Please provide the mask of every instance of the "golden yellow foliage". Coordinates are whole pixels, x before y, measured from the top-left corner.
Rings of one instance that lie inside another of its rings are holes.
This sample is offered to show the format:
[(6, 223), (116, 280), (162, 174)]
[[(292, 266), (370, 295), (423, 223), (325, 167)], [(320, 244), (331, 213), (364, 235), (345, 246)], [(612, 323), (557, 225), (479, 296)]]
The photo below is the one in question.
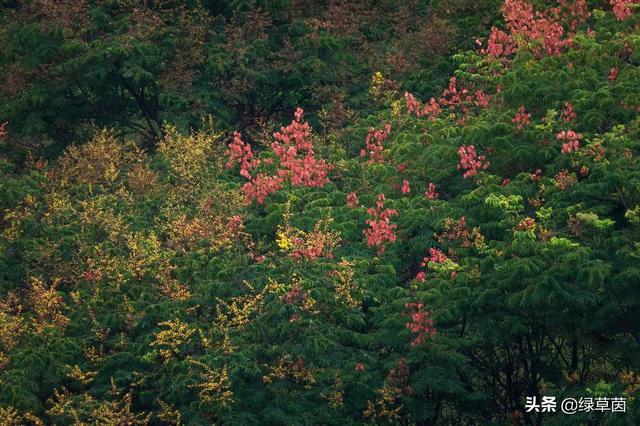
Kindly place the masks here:
[(287, 203), (283, 217), (283, 224), (277, 226), (276, 237), (276, 243), (282, 252), (289, 252), (289, 256), (293, 259), (299, 260), (304, 259), (313, 260), (323, 257), (332, 258), (334, 249), (337, 247), (340, 241), (340, 233), (329, 230), (333, 221), (333, 217), (327, 217), (316, 222), (313, 231), (308, 232), (294, 227), (290, 224), (292, 216), (290, 212), (290, 204)]
[(158, 347), (160, 355), (164, 358), (165, 362), (168, 361), (176, 355), (180, 354), (182, 346), (190, 341), (192, 336), (197, 331), (186, 324), (175, 318), (175, 320), (162, 322), (158, 325), (168, 328), (166, 329), (155, 333), (155, 340), (149, 345), (152, 347)]
[(219, 371), (215, 370), (203, 363), (195, 360), (190, 360), (191, 364), (201, 367), (204, 371), (203, 375), (204, 379), (203, 383), (192, 385), (192, 387), (200, 389), (199, 396), (203, 402), (213, 402), (221, 406), (227, 406), (233, 402), (233, 393), (231, 390), (231, 382), (228, 375), (226, 366)]
[(67, 366), (68, 370), (67, 376), (72, 379), (75, 380), (84, 385), (90, 384), (93, 380), (97, 373), (95, 371), (91, 371), (83, 372), (77, 364), (73, 366)]
[(356, 309), (360, 307), (362, 303), (360, 290), (354, 279), (354, 271), (353, 269), (354, 263), (343, 259), (338, 263), (338, 267), (331, 274), (334, 280), (334, 289), (335, 293), (334, 297), (337, 302), (343, 303), (352, 308)]
[(137, 196), (147, 196), (154, 195), (159, 190), (158, 175), (145, 163), (140, 163), (134, 164), (127, 174), (127, 187), (131, 192)]
[(95, 230), (103, 231), (106, 235), (108, 240), (115, 244), (121, 244), (124, 236), (128, 234), (129, 228), (125, 221), (123, 216), (115, 212), (114, 207), (117, 203), (117, 199), (112, 194), (101, 194), (86, 200), (78, 201), (77, 213), (82, 225), (84, 231), (88, 233)]
[(9, 293), (4, 299), (0, 299), (0, 347), (5, 350), (13, 348), (15, 346), (26, 327), (23, 320), (20, 315), (23, 309), (20, 299), (15, 293)]
[(288, 251), (293, 245), (293, 239), (287, 234), (291, 234), (285, 227), (284, 231), (280, 225), (276, 234), (276, 243), (282, 251)]
[(372, 75), (370, 88), (369, 92), (375, 99), (381, 96), (385, 79), (383, 75), (379, 70)]
[(112, 379), (111, 400), (97, 400), (88, 393), (73, 395), (65, 389), (54, 391), (54, 396), (47, 401), (51, 407), (47, 412), (50, 417), (64, 421), (71, 421), (74, 426), (100, 425), (105, 426), (140, 426), (149, 424), (151, 413), (136, 413), (131, 411), (132, 405), (132, 397), (131, 393), (122, 394), (116, 387)]
[(65, 223), (66, 219), (65, 216), (70, 213), (73, 214), (78, 213), (74, 207), (70, 196), (68, 192), (62, 189), (56, 190), (44, 195), (44, 200), (47, 207), (43, 215), (48, 224), (60, 224)]
[(294, 360), (291, 355), (288, 354), (278, 359), (277, 363), (273, 366), (268, 367), (270, 372), (263, 377), (263, 382), (269, 384), (275, 379), (286, 381), (290, 381), (297, 384), (302, 384), (305, 388), (309, 388), (317, 382), (311, 369), (312, 368), (307, 367), (304, 358), (300, 357)]
[(170, 165), (172, 174), (180, 183), (191, 185), (201, 184), (209, 173), (209, 169), (211, 165), (215, 165), (217, 160), (221, 164), (221, 159), (214, 159), (212, 155), (214, 151), (214, 143), (223, 135), (212, 130), (193, 133), (189, 135), (184, 135), (178, 132), (175, 127), (168, 126), (166, 130), (166, 136), (158, 145), (158, 150)]
[(254, 316), (261, 312), (264, 306), (265, 297), (269, 294), (283, 294), (285, 291), (285, 286), (270, 279), (261, 292), (256, 292), (248, 282), (244, 283), (250, 292), (245, 295), (232, 297), (227, 300), (218, 298), (218, 305), (216, 318), (218, 326), (223, 330), (231, 328), (241, 328), (247, 325)]
[(79, 146), (75, 145), (69, 147), (59, 161), (59, 176), (53, 180), (59, 182), (61, 186), (84, 184), (91, 186), (99, 186), (110, 187), (117, 179), (125, 161), (125, 146), (118, 142), (112, 134), (105, 130), (99, 133), (88, 143)]
[(177, 410), (170, 404), (165, 402), (158, 398), (156, 401), (160, 407), (160, 411), (158, 413), (158, 419), (162, 421), (165, 424), (173, 426), (180, 426), (183, 424), (181, 418), (181, 413)]
[(142, 278), (147, 271), (155, 270), (154, 266), (158, 266), (162, 261), (165, 253), (163, 251), (160, 242), (154, 231), (148, 232), (135, 232), (126, 236), (127, 244), (129, 251), (129, 256), (127, 264), (131, 273), (138, 278)]
[(389, 421), (396, 421), (399, 419), (399, 415), (404, 405), (396, 405), (401, 396), (401, 391), (399, 388), (386, 384), (381, 388), (377, 390), (378, 398), (374, 401), (367, 401), (367, 408), (364, 410), (363, 415), (375, 422), (377, 419)]
[(226, 217), (220, 215), (210, 218), (206, 218), (196, 217), (190, 220), (184, 213), (168, 224), (167, 229), (169, 237), (168, 246), (182, 252), (197, 250), (197, 244), (202, 243), (214, 253), (224, 249), (232, 247), (238, 240), (244, 236), (243, 229), (244, 226), (241, 217), (237, 215)]
[(66, 308), (66, 304), (64, 304), (63, 299), (56, 290), (61, 281), (60, 279), (56, 279), (51, 284), (47, 284), (41, 279), (37, 277), (30, 277), (30, 286), (28, 292), (28, 298), (31, 311), (35, 314), (31, 324), (35, 331), (39, 333), (49, 327), (53, 327), (64, 328), (69, 322), (69, 318), (62, 313)]
[(24, 426), (29, 425), (40, 426), (44, 426), (44, 423), (38, 418), (32, 414), (27, 412), (22, 414), (19, 411), (12, 407), (6, 407), (0, 406), (0, 426)]
[(27, 195), (20, 205), (12, 209), (8, 209), (3, 212), (3, 219), (1, 220), (7, 224), (3, 226), (2, 237), (9, 241), (14, 241), (19, 238), (21, 231), (20, 229), (24, 221), (32, 214), (32, 210), (36, 207), (36, 200), (31, 195)]
[(638, 372), (630, 371), (621, 372), (619, 377), (622, 384), (626, 386), (624, 393), (631, 398), (635, 398), (637, 393), (640, 391), (640, 375)]
[(336, 376), (334, 383), (328, 390), (321, 392), (321, 397), (327, 400), (331, 408), (336, 409), (341, 409), (344, 405), (344, 397), (343, 384), (340, 376)]

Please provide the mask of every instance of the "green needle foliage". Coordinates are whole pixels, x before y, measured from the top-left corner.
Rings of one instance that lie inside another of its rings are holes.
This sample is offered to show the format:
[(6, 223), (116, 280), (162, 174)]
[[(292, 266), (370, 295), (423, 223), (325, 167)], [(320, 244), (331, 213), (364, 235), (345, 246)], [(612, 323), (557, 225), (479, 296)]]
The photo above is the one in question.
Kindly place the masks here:
[[(11, 425), (242, 425), (469, 424), (632, 425), (640, 423), (640, 130), (640, 21), (637, 2), (507, 0), (503, 3), (466, 1), (352, 2), (229, 1), (225, 2), (2, 2), (0, 111), (2, 159), (0, 166), (0, 423)], [(527, 411), (526, 397), (574, 398), (624, 397), (626, 413), (580, 411), (573, 415)]]

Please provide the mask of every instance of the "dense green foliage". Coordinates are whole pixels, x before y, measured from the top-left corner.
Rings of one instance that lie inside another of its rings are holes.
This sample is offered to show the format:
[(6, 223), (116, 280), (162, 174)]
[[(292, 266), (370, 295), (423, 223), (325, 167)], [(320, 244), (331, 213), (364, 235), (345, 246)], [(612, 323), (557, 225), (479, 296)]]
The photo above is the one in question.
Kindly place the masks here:
[(326, 1), (147, 1), (20, 0), (0, 2), (0, 82), (0, 117), (10, 123), (12, 146), (33, 149), (46, 145), (51, 154), (78, 140), (86, 140), (95, 126), (116, 128), (120, 137), (134, 136), (150, 147), (164, 131), (165, 120), (185, 131), (198, 127), (202, 115), (213, 114), (220, 128), (255, 127), (274, 119), (283, 120), (297, 105), (318, 112), (324, 107), (332, 128), (341, 127), (354, 109), (360, 113), (371, 107), (365, 93), (373, 70), (407, 81), (412, 87), (425, 89), (436, 79), (444, 80), (452, 69), (446, 58), (453, 49), (472, 45), (471, 35), (477, 36), (499, 12), (495, 0), (480, 6), (467, 1), (366, 1), (350, 3)]
[[(628, 12), (617, 2), (561, 2), (555, 13), (546, 2), (532, 2), (539, 15), (527, 14), (529, 3), (517, 0), (500, 3), (452, 1), (434, 2), (289, 2), (285, 1), (171, 2), (3, 2), (2, 92), (0, 100), (2, 151), (0, 266), (0, 423), (61, 425), (208, 424), (599, 424), (640, 424), (640, 140), (640, 15), (631, 3)], [(627, 397), (626, 413), (579, 412), (574, 415), (525, 411), (525, 397)]]

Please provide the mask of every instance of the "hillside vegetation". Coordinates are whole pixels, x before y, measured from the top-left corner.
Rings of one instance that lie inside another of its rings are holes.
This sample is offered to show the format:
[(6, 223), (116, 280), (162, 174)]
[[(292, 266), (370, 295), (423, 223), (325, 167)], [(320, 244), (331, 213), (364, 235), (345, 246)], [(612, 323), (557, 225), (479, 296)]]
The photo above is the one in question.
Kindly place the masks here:
[[(334, 2), (241, 1), (160, 2), (1, 1), (0, 104), (0, 171), (0, 425), (248, 425), (463, 424), (640, 425), (640, 31), (640, 1), (631, 0)], [(525, 400), (532, 396), (566, 398), (624, 397), (627, 412), (578, 411), (575, 415), (526, 411)]]

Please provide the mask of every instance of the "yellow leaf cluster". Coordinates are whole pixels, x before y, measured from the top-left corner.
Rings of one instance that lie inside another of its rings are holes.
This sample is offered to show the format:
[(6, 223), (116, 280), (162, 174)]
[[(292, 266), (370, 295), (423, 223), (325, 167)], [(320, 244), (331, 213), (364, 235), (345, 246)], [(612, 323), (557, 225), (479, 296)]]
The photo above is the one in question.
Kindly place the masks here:
[(5, 426), (20, 426), (29, 425), (40, 426), (44, 426), (44, 423), (34, 415), (28, 412), (24, 413), (20, 413), (19, 411), (12, 407), (4, 407), (0, 405), (0, 425)]
[(66, 390), (55, 390), (53, 397), (47, 401), (51, 407), (46, 413), (52, 418), (67, 421), (72, 418), (72, 424), (78, 426), (98, 425), (111, 426), (127, 425), (132, 426), (141, 426), (149, 424), (151, 413), (136, 413), (132, 411), (132, 397), (131, 393), (122, 394), (115, 386), (112, 379), (111, 400), (97, 400), (87, 392), (75, 396)]
[(215, 160), (212, 155), (214, 151), (214, 143), (223, 135), (213, 131), (196, 132), (189, 135), (184, 135), (178, 132), (175, 127), (168, 126), (166, 130), (166, 136), (158, 145), (158, 150), (169, 164), (173, 175), (179, 182), (189, 185), (195, 185), (201, 183), (208, 176), (210, 164), (215, 164)]
[(372, 75), (370, 88), (369, 92), (375, 99), (381, 96), (385, 79), (383, 75), (379, 70)]
[(291, 355), (287, 354), (280, 358), (275, 365), (269, 367), (269, 373), (263, 377), (263, 382), (269, 384), (275, 379), (286, 381), (290, 381), (297, 384), (301, 384), (306, 388), (310, 388), (316, 381), (312, 369), (306, 366), (304, 358), (300, 357), (294, 359)]
[(256, 292), (248, 282), (243, 283), (249, 288), (249, 293), (245, 295), (232, 297), (227, 300), (218, 298), (217, 323), (221, 329), (226, 330), (230, 328), (242, 328), (248, 324), (254, 316), (261, 312), (264, 306), (264, 300), (268, 294), (280, 294), (284, 293), (285, 286), (270, 279), (268, 283), (260, 292)]
[(214, 402), (221, 406), (227, 406), (233, 402), (233, 393), (231, 389), (231, 381), (229, 378), (226, 366), (219, 371), (215, 370), (203, 363), (195, 360), (190, 360), (191, 364), (201, 367), (204, 371), (202, 377), (204, 377), (204, 382), (191, 386), (200, 389), (199, 396), (203, 402)]
[(77, 364), (73, 366), (67, 366), (68, 370), (67, 376), (72, 379), (75, 380), (84, 385), (90, 384), (93, 380), (97, 373), (98, 372), (92, 371), (83, 372)]
[(32, 320), (32, 326), (36, 332), (40, 333), (47, 328), (52, 327), (65, 328), (70, 320), (62, 313), (66, 308), (66, 304), (64, 304), (63, 299), (56, 290), (61, 281), (58, 278), (48, 285), (41, 279), (37, 277), (30, 277), (30, 286), (28, 292), (28, 298), (31, 310), (35, 314)]
[(396, 405), (401, 396), (401, 391), (399, 388), (386, 384), (381, 388), (377, 390), (378, 398), (374, 401), (367, 401), (367, 408), (364, 410), (363, 415), (375, 422), (378, 419), (385, 421), (389, 421), (393, 422), (399, 420), (399, 416), (402, 409), (403, 405)]
[(362, 303), (361, 299), (360, 290), (354, 278), (354, 263), (343, 259), (338, 264), (338, 268), (336, 268), (332, 274), (334, 280), (335, 300), (348, 306), (356, 309), (360, 307)]
[(287, 202), (283, 216), (283, 224), (277, 226), (276, 237), (276, 243), (280, 250), (284, 252), (288, 252), (290, 257), (297, 260), (304, 259), (314, 260), (320, 257), (326, 257), (331, 258), (335, 249), (339, 244), (340, 240), (340, 236), (339, 232), (331, 231), (330, 228), (333, 221), (333, 217), (327, 217), (320, 220), (314, 225), (314, 229), (309, 232), (296, 228), (291, 225), (292, 214), (290, 212), (290, 206)]
[(331, 408), (336, 409), (342, 408), (344, 405), (344, 401), (343, 384), (340, 376), (336, 376), (334, 384), (330, 387), (327, 391), (321, 392), (321, 397), (327, 400)]
[(166, 327), (166, 329), (155, 333), (155, 340), (149, 345), (152, 347), (158, 347), (160, 355), (167, 361), (171, 359), (174, 356), (180, 354), (181, 348), (184, 344), (190, 341), (192, 336), (196, 331), (187, 324), (177, 319), (170, 321), (166, 321), (159, 324), (161, 326)]
[(96, 135), (88, 144), (70, 146), (59, 161), (59, 175), (56, 180), (63, 187), (82, 184), (92, 187), (110, 187), (116, 180), (126, 160), (124, 145), (118, 142), (112, 134), (105, 130)]

